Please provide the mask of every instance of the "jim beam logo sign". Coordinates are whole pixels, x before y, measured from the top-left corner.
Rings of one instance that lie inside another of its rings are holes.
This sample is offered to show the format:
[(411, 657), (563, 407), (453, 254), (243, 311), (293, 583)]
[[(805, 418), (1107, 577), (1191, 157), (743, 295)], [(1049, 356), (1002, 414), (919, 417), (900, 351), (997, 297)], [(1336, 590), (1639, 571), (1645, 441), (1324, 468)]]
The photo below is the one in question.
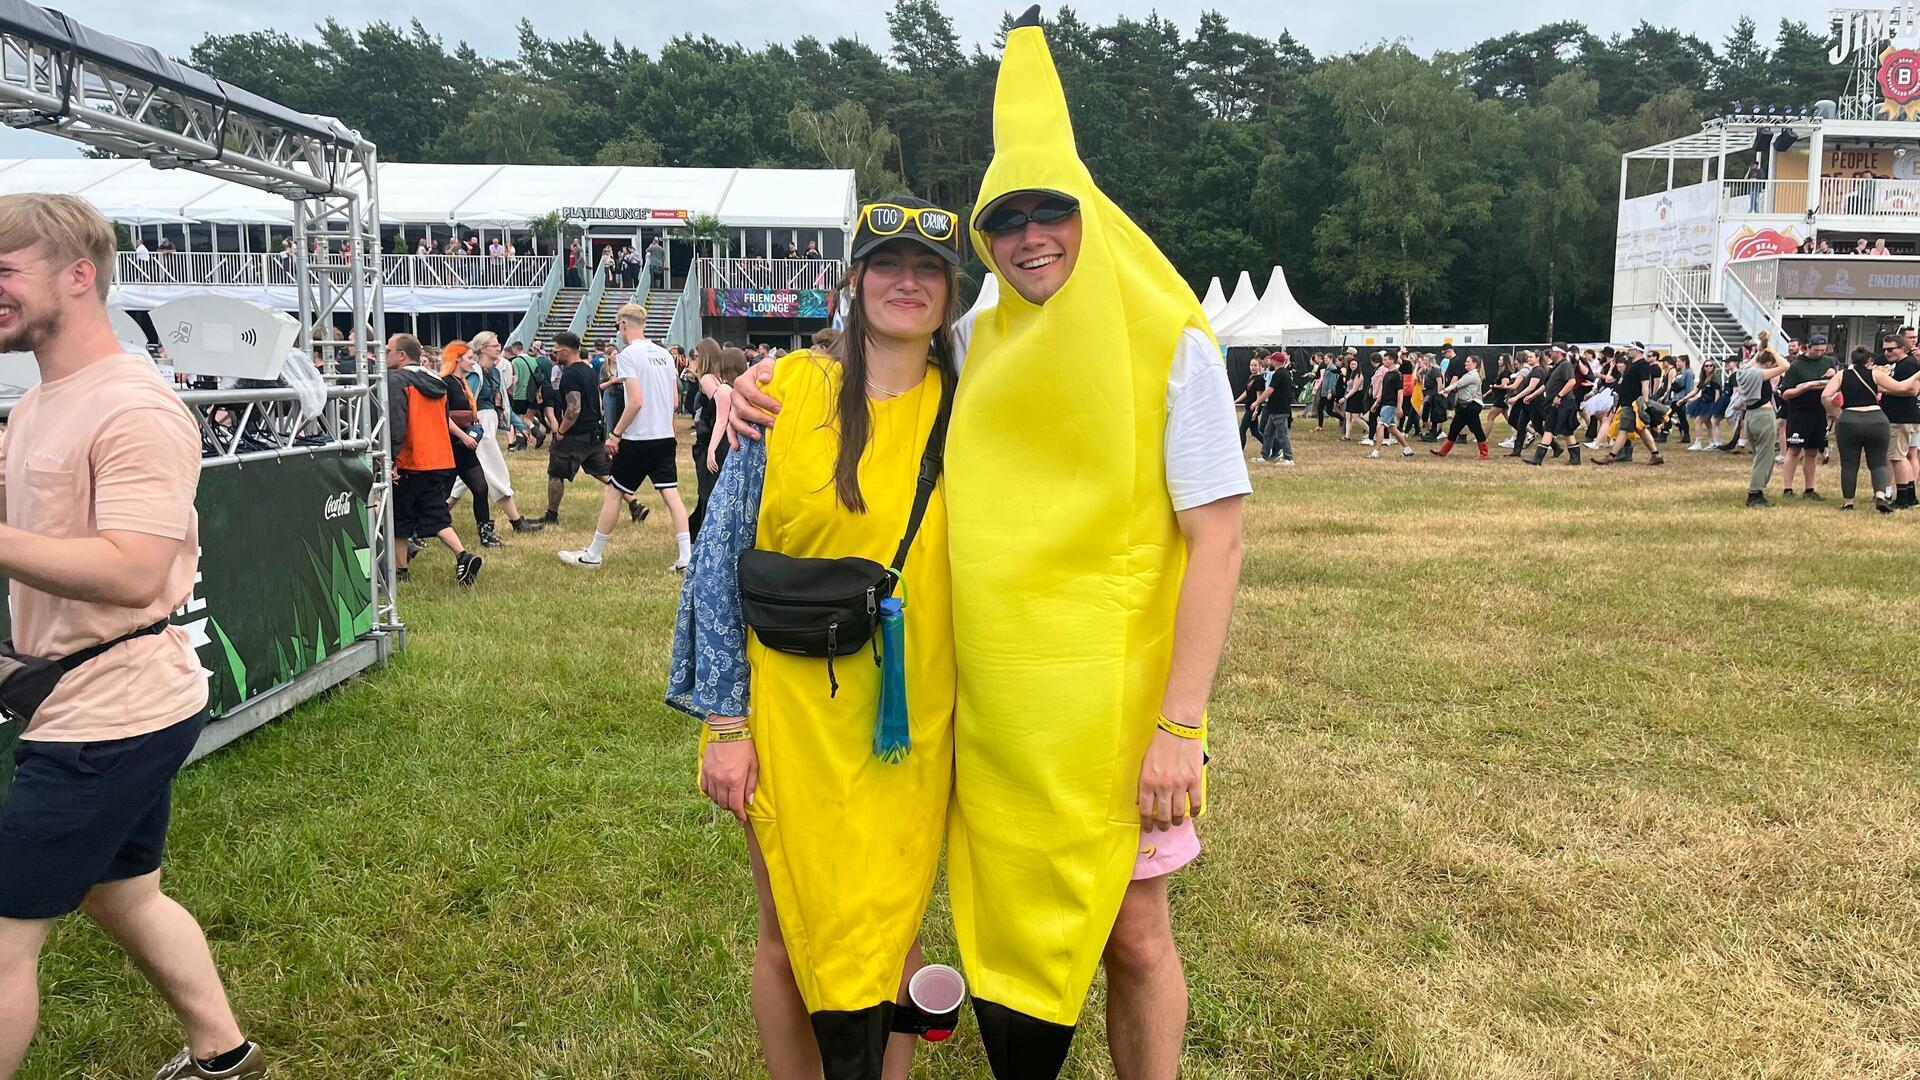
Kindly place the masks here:
[(1891, 120), (1920, 120), (1920, 0), (1903, 0), (1881, 8), (1836, 9), (1830, 14), (1837, 27), (1837, 41), (1828, 54), (1830, 62), (1836, 65), (1852, 63), (1863, 54), (1878, 56), (1877, 87), (1881, 98), (1874, 111), (1878, 117)]

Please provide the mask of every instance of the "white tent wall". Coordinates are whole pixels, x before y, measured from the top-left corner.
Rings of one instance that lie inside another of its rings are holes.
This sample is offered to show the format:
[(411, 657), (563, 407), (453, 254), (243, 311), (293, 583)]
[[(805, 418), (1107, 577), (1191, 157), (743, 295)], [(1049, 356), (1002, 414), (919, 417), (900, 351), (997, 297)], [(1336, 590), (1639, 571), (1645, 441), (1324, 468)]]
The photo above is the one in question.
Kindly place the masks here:
[[(434, 226), (437, 235), (454, 224), (475, 228), (524, 228), (529, 221), (563, 208), (650, 209), (714, 215), (731, 227), (850, 230), (857, 205), (853, 172), (846, 170), (755, 169), (676, 169), (644, 167), (381, 163), (379, 179), (382, 224)], [(219, 222), (227, 225), (291, 221), (290, 204), (270, 194), (223, 184), (221, 180), (185, 170), (155, 170), (142, 161), (107, 159), (0, 159), (0, 193), (45, 191), (81, 194), (111, 218), (129, 223)], [(646, 221), (654, 227), (675, 227), (676, 218)]]

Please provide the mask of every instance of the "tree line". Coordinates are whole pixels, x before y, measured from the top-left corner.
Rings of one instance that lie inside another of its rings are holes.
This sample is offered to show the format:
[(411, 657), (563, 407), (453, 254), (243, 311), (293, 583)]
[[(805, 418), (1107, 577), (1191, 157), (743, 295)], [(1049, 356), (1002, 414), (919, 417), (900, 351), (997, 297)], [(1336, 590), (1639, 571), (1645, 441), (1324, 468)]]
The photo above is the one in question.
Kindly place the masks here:
[[(1299, 300), (1329, 322), (1491, 322), (1496, 340), (1593, 339), (1606, 334), (1620, 152), (1689, 132), (1735, 103), (1801, 106), (1838, 93), (1844, 73), (1826, 63), (1825, 29), (1783, 19), (1770, 41), (1744, 16), (1719, 44), (1647, 23), (1604, 39), (1572, 20), (1492, 37), (1461, 52), (1421, 56), (1399, 41), (1321, 57), (1284, 32), (1275, 40), (1236, 31), (1215, 11), (1190, 32), (1155, 14), (1094, 26), (1062, 6), (1047, 23), (1084, 158), (1105, 190), (1147, 230), (1194, 285), (1283, 263)], [(338, 117), (378, 143), (384, 160), (850, 168), (864, 197), (902, 190), (959, 209), (970, 205), (991, 149), (990, 115), (998, 48), (965, 50), (938, 0), (896, 0), (885, 43), (811, 37), (753, 48), (703, 35), (675, 37), (653, 54), (592, 35), (546, 39), (522, 20), (515, 57), (487, 57), (422, 25), (320, 23), (311, 39), (276, 31), (204, 36), (187, 59), (195, 67), (304, 111)]]

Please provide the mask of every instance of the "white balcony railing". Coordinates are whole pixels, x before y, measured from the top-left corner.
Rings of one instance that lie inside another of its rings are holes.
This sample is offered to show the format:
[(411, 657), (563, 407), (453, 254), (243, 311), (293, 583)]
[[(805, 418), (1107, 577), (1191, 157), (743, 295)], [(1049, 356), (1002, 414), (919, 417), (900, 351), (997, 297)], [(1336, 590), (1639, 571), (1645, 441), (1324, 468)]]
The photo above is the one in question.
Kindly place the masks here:
[(1920, 181), (1895, 179), (1826, 177), (1820, 180), (1818, 212), (1823, 215), (1836, 215), (1909, 218), (1920, 217)]
[(1808, 182), (1804, 180), (1740, 180), (1726, 180), (1722, 185), (1722, 216), (1730, 217), (1776, 215), (1803, 215), (1808, 207)]
[[(282, 254), (150, 253), (144, 257), (123, 251), (116, 257), (116, 282), (138, 285), (292, 286), (294, 282), (292, 255)], [(381, 255), (382, 280), (386, 286), (469, 289), (536, 289), (542, 286), (552, 265), (551, 256), (426, 255)], [(322, 257), (338, 260), (342, 256), (336, 253)]]
[(701, 260), (701, 271), (706, 287), (722, 289), (830, 289), (838, 286), (846, 265), (838, 259), (771, 260), (763, 258), (711, 258)]

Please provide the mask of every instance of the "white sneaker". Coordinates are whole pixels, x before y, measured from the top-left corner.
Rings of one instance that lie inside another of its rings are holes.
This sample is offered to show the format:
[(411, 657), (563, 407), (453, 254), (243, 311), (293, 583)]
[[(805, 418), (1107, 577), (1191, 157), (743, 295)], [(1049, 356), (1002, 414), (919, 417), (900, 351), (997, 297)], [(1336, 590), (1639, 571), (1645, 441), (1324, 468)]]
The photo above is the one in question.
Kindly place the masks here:
[(1775, 463), (1780, 464), (1784, 463), (1785, 459), (1783, 454), (1777, 454), (1775, 458)]
[(1512, 449), (1516, 438), (1510, 437), (1498, 444), (1499, 448), (1504, 449)]
[(1279, 460), (1279, 464), (1286, 467), (1292, 467), (1295, 463), (1293, 458), (1284, 458)]
[(1402, 452), (1402, 457), (1410, 457), (1414, 456), (1414, 450), (1410, 447), (1403, 447)]
[(1370, 437), (1363, 437), (1360, 441), (1362, 445), (1369, 446), (1375, 445), (1374, 440)]
[(683, 574), (690, 569), (690, 562), (675, 561), (670, 568), (670, 572)]
[(1696, 452), (1702, 450), (1702, 442), (1696, 441), (1686, 448), (1687, 450)]
[(1387, 437), (1384, 441), (1382, 445), (1389, 446), (1398, 445), (1397, 440), (1392, 437)]
[(586, 549), (578, 550), (564, 550), (557, 553), (560, 560), (570, 565), (590, 569), (598, 569), (603, 565), (603, 559), (592, 557)]
[(1367, 455), (1371, 459), (1377, 459), (1381, 458), (1381, 454), (1379, 450), (1375, 449)]

